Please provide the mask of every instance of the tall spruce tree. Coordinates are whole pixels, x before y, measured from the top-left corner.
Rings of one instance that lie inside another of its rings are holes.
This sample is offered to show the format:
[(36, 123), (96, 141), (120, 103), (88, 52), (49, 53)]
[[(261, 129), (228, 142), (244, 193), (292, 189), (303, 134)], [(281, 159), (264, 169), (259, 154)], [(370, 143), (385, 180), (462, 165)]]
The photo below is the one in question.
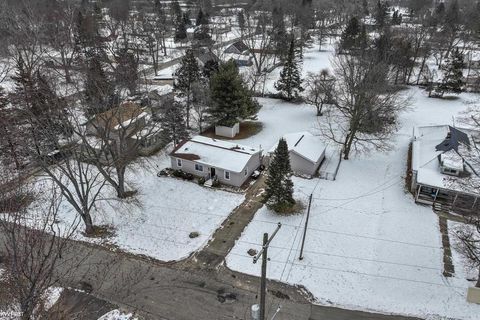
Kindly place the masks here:
[(86, 78), (84, 92), (87, 105), (86, 114), (90, 116), (103, 112), (111, 108), (113, 103), (114, 88), (104, 71), (101, 63), (97, 56), (90, 58), (86, 72)]
[(208, 109), (209, 119), (212, 124), (231, 127), (241, 119), (254, 117), (258, 111), (260, 107), (257, 101), (253, 99), (251, 94), (240, 75), (236, 64), (232, 59), (220, 66), (219, 70), (212, 75), (210, 85), (211, 105)]
[(375, 16), (376, 26), (380, 28), (381, 28), (385, 27), (388, 23), (388, 9), (389, 11), (388, 3), (385, 1), (378, 0), (375, 12)]
[(342, 32), (339, 47), (339, 51), (341, 52), (345, 51), (362, 50), (366, 48), (368, 40), (368, 37), (366, 33), (366, 29), (364, 24), (360, 23), (357, 17), (352, 17), (349, 21), (344, 31)]
[(21, 132), (21, 126), (17, 126), (15, 122), (17, 118), (17, 111), (13, 108), (9, 107), (9, 99), (3, 87), (0, 86), (0, 134), (3, 138), (0, 141), (0, 151), (3, 156), (1, 160), (7, 160), (9, 165), (12, 160), (17, 170), (21, 169), (21, 162), (17, 138), (17, 134), (19, 136)]
[(117, 63), (114, 72), (116, 83), (119, 86), (123, 88), (127, 88), (131, 95), (135, 93), (137, 88), (138, 74), (138, 60), (136, 59), (134, 54), (123, 48), (121, 48), (116, 54), (115, 58)]
[(183, 108), (178, 102), (174, 102), (166, 109), (160, 120), (162, 127), (163, 132), (168, 138), (171, 142), (172, 140), (175, 146), (182, 140), (188, 137), (188, 133), (185, 122), (185, 118)]
[(200, 9), (197, 16), (196, 22), (196, 26), (204, 25), (208, 25), (209, 23), (209, 15), (204, 13), (202, 9), (200, 7)]
[(465, 66), (463, 56), (461, 52), (457, 49), (453, 51), (442, 68), (444, 73), (444, 77), (442, 81), (436, 90), (438, 94), (442, 97), (444, 93), (451, 93), (458, 94), (462, 92), (464, 87), (463, 70)]
[(187, 37), (187, 29), (185, 21), (182, 19), (176, 24), (175, 33), (175, 41), (181, 41), (186, 39)]
[(286, 29), (285, 24), (285, 20), (284, 13), (281, 7), (274, 7), (272, 13), (272, 42), (274, 43), (276, 52), (281, 61), (285, 60), (288, 54), (288, 38)]
[(265, 194), (263, 200), (269, 209), (281, 213), (286, 211), (295, 205), (295, 201), (293, 197), (293, 183), (291, 179), (291, 169), (288, 148), (287, 142), (283, 139), (280, 139), (277, 148), (274, 153), (270, 164), (266, 184)]
[(302, 84), (302, 79), (300, 78), (299, 63), (299, 58), (296, 53), (295, 42), (293, 38), (290, 43), (288, 54), (283, 69), (280, 74), (280, 79), (275, 84), (275, 88), (282, 93), (282, 96), (287, 100), (291, 100), (297, 97), (299, 93), (304, 91)]
[(180, 94), (178, 95), (186, 99), (185, 103), (186, 111), (186, 122), (188, 129), (190, 126), (190, 114), (192, 94), (192, 84), (200, 79), (200, 72), (198, 64), (193, 51), (194, 50), (188, 49), (185, 55), (182, 59), (180, 64), (180, 68), (176, 71), (177, 79), (175, 85), (175, 90)]
[(173, 19), (173, 21), (177, 24), (183, 19), (183, 15), (182, 10), (178, 1), (176, 0), (175, 0), (170, 3), (170, 14)]

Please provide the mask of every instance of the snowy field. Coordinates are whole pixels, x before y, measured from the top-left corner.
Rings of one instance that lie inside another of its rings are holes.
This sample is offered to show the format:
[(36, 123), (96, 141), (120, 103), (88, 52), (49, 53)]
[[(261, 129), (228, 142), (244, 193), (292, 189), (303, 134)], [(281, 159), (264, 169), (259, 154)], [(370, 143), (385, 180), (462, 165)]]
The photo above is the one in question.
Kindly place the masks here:
[[(75, 236), (78, 240), (113, 245), (132, 253), (146, 255), (164, 261), (179, 260), (187, 257), (193, 252), (201, 248), (206, 244), (213, 233), (231, 212), (236, 207), (245, 199), (243, 195), (210, 189), (200, 186), (194, 181), (185, 181), (164, 177), (157, 177), (156, 173), (170, 164), (169, 155), (163, 154), (149, 158), (149, 163), (139, 168), (132, 167), (127, 173), (127, 188), (138, 190), (138, 194), (132, 199), (125, 201), (117, 200), (113, 191), (109, 187), (104, 193), (96, 211), (91, 214), (95, 225), (108, 225), (113, 227), (114, 235), (105, 239), (99, 239), (87, 238), (82, 235), (83, 223), (80, 224)], [(76, 214), (69, 204), (65, 203), (61, 208), (60, 219), (65, 226), (75, 220)], [(192, 239), (188, 237), (191, 232), (198, 232), (200, 236)]]
[[(227, 258), (227, 265), (232, 269), (260, 276), (260, 264), (252, 264), (252, 259), (246, 252), (251, 248), (259, 249), (263, 232), (272, 233), (279, 221), (284, 225), (271, 244), (268, 277), (289, 283), (303, 285), (312, 292), (319, 304), (339, 306), (347, 308), (412, 315), (433, 319), (448, 317), (454, 319), (478, 319), (480, 306), (466, 303), (466, 291), (470, 284), (462, 271), (449, 278), (443, 277), (443, 254), (438, 219), (430, 207), (416, 205), (404, 187), (408, 147), (413, 127), (417, 125), (442, 124), (452, 124), (453, 118), (479, 99), (477, 95), (463, 94), (456, 100), (429, 99), (424, 91), (418, 88), (411, 88), (405, 93), (412, 98), (412, 108), (402, 114), (400, 121), (401, 127), (394, 139), (394, 150), (388, 153), (374, 152), (368, 155), (360, 155), (342, 163), (336, 181), (294, 179), (296, 198), (307, 204), (309, 195), (314, 194), (303, 259), (298, 259), (306, 214), (287, 217), (278, 216), (263, 207), (259, 211)], [(285, 133), (301, 129), (315, 132), (315, 111), (304, 106), (269, 100), (260, 100), (265, 106), (258, 116), (266, 127), (258, 135), (247, 139), (250, 145), (266, 144), (269, 136), (278, 137)], [(305, 55), (309, 64), (307, 70), (315, 71), (329, 65), (328, 53), (309, 51)]]

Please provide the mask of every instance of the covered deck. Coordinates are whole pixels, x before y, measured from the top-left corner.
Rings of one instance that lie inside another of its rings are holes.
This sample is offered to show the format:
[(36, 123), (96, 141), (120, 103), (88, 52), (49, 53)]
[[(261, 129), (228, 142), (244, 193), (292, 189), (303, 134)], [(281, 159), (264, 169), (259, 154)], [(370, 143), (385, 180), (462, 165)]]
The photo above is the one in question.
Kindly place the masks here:
[(478, 195), (469, 194), (440, 188), (426, 185), (418, 184), (416, 189), (415, 202), (431, 205), (439, 204), (453, 212), (465, 215), (480, 214), (480, 196)]

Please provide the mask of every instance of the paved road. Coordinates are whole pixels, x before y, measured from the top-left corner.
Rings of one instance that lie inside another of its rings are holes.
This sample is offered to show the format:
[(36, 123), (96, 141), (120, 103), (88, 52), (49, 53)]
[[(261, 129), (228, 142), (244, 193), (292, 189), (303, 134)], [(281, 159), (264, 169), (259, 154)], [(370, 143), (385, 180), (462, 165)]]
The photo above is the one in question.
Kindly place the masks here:
[[(163, 264), (147, 259), (116, 252), (95, 246), (72, 241), (63, 255), (63, 259), (72, 263), (75, 259), (87, 258), (69, 279), (61, 279), (61, 285), (66, 286), (77, 287), (80, 282), (89, 283), (93, 288), (92, 295), (109, 302), (138, 312), (147, 319), (185, 320), (250, 319), (249, 310), (251, 305), (258, 302), (259, 279), (234, 272), (220, 266), (215, 270), (181, 270), (173, 264)], [(412, 318), (388, 316), (312, 305), (308, 299), (308, 295), (281, 283), (268, 281), (267, 308), (270, 319), (278, 306), (282, 306), (275, 320), (354, 320), (414, 320)], [(229, 294), (235, 297), (231, 299), (221, 299)], [(62, 269), (67, 269), (68, 265), (63, 265)]]
[[(137, 311), (147, 319), (187, 320), (194, 319), (202, 320), (223, 319), (250, 319), (250, 306), (258, 302), (259, 278), (232, 271), (223, 265), (224, 259), (256, 212), (261, 206), (259, 194), (264, 182), (264, 177), (260, 177), (247, 193), (245, 202), (236, 209), (216, 232), (213, 240), (202, 250), (188, 259), (177, 263), (163, 263), (144, 257), (118, 252), (94, 245), (74, 241), (70, 241), (67, 249), (62, 255), (64, 263), (59, 266), (61, 274), (71, 274), (68, 278), (61, 279), (61, 285), (68, 287), (78, 287), (80, 283), (88, 283), (93, 287), (92, 295), (116, 305)], [(275, 320), (356, 320), (414, 320), (411, 318), (383, 315), (312, 305), (313, 299), (306, 290), (274, 281), (268, 281), (267, 309), (270, 319), (281, 304), (281, 309)], [(4, 248), (2, 244), (3, 238), (0, 233), (0, 250)], [(78, 261), (83, 261), (78, 268)], [(71, 268), (73, 272), (66, 272)]]

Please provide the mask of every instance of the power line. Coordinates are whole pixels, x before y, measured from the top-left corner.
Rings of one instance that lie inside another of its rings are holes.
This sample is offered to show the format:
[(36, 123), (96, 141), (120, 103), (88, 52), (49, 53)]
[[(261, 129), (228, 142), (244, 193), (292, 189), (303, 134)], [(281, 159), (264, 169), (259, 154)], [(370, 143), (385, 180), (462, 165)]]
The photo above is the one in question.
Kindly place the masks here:
[[(408, 282), (428, 284), (437, 286), (451, 288), (464, 289), (463, 287), (455, 286), (451, 286), (443, 284), (425, 281), (388, 276), (372, 274), (362, 272), (346, 270), (342, 270), (333, 268), (323, 267), (313, 265), (305, 266), (304, 264), (296, 263), (292, 261), (292, 265), (303, 267), (307, 267), (315, 269), (325, 270), (330, 271), (334, 271), (344, 273), (357, 274), (371, 277), (389, 279)], [(250, 259), (252, 257), (241, 254), (231, 252), (231, 254), (237, 256)], [(270, 261), (282, 264), (289, 262), (274, 260), (270, 259)]]
[[(313, 227), (309, 227), (310, 230), (312, 230), (320, 232), (330, 233), (348, 236), (350, 237), (363, 238), (373, 240), (400, 244), (418, 247), (428, 248), (441, 250), (442, 248), (440, 247), (420, 244), (402, 241), (396, 240), (386, 239), (367, 236), (342, 232), (327, 230)], [(254, 220), (256, 221), (264, 223), (273, 224), (277, 224), (270, 221), (262, 220)], [(284, 223), (282, 225), (296, 228), (300, 228), (300, 226)], [(236, 240), (242, 242), (246, 242), (243, 240)]]
[[(402, 263), (388, 261), (357, 257), (335, 254), (323, 252), (312, 250), (303, 250), (306, 252), (318, 255), (329, 256), (348, 259), (364, 261), (369, 262), (374, 262), (393, 265), (424, 269), (428, 270), (443, 271), (437, 268), (425, 266), (417, 265)], [(271, 248), (282, 250), (288, 250), (288, 248), (281, 247), (272, 245)], [(254, 245), (254, 243), (243, 241), (238, 241), (241, 242), (246, 243), (250, 245)], [(298, 253), (299, 249), (292, 249)], [(285, 261), (288, 262), (289, 258)], [(281, 260), (276, 260), (279, 262)]]

